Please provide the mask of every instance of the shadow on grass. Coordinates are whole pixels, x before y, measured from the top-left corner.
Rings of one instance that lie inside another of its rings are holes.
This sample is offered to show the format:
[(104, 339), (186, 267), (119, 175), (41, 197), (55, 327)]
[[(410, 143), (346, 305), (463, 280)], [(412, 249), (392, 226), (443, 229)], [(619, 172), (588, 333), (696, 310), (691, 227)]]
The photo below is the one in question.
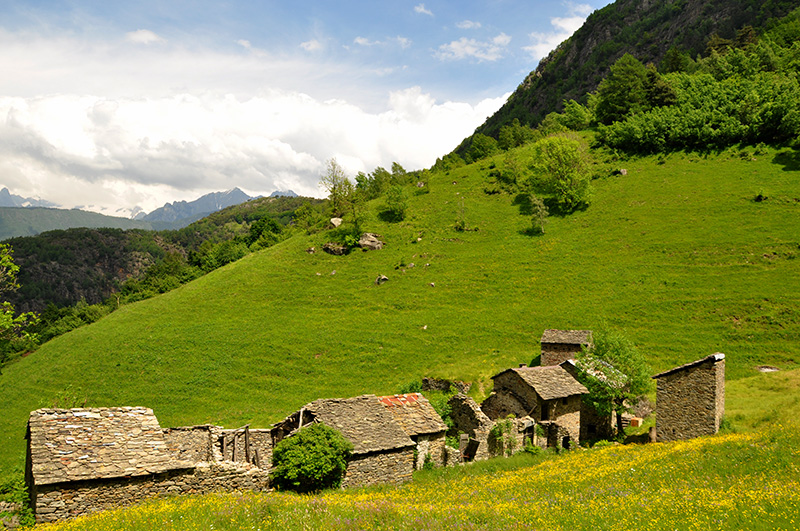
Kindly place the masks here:
[(779, 153), (772, 159), (772, 163), (782, 165), (783, 167), (783, 171), (796, 171), (800, 170), (800, 151), (795, 150), (793, 151), (783, 151)]

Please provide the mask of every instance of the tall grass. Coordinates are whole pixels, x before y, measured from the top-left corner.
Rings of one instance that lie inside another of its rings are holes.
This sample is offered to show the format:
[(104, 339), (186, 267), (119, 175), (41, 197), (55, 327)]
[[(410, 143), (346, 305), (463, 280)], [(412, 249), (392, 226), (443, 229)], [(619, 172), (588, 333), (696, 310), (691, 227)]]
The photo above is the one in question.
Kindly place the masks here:
[(512, 469), (491, 466), (493, 460), (480, 466), (417, 474), (413, 483), (395, 487), (326, 492), (316, 496), (247, 493), (175, 498), (151, 501), (134, 508), (113, 511), (51, 527), (55, 531), (155, 530), (319, 529), (324, 530), (375, 529), (431, 530), (458, 529), (532, 529), (565, 530), (575, 529), (652, 530), (674, 529), (793, 530), (800, 526), (800, 432), (797, 425), (773, 426), (762, 432), (720, 435), (683, 442), (638, 446), (618, 446), (586, 451), (577, 451), (542, 459), (516, 460)]

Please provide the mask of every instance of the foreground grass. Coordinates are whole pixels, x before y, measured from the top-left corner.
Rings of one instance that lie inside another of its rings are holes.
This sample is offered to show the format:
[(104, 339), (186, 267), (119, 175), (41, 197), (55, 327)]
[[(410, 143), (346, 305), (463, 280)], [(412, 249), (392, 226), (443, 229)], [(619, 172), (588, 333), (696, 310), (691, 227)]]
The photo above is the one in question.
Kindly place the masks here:
[(763, 432), (728, 434), (668, 444), (618, 446), (542, 458), (517, 459), (500, 467), (490, 463), (418, 474), (413, 483), (399, 487), (326, 492), (314, 497), (283, 494), (227, 494), (154, 500), (130, 509), (113, 511), (50, 527), (52, 531), (152, 530), (323, 529), (327, 530), (372, 529), (539, 529), (546, 530), (591, 529), (648, 530), (675, 529), (794, 530), (800, 525), (800, 430), (798, 425), (775, 425)]
[[(382, 223), (370, 209), (363, 228), (384, 235), (384, 250), (339, 257), (304, 252), (336, 237), (334, 232), (294, 238), (214, 272), (171, 293), (125, 307), (98, 322), (55, 339), (36, 352), (4, 368), (0, 380), (0, 476), (23, 467), (25, 423), (32, 409), (86, 403), (91, 406), (139, 405), (152, 407), (164, 427), (210, 422), (228, 427), (265, 427), (316, 398), (393, 393), (410, 381), (429, 375), (477, 382), (478, 392), (490, 392), (490, 377), (506, 367), (529, 362), (539, 354), (538, 341), (544, 328), (594, 328), (603, 322), (626, 333), (651, 362), (654, 373), (720, 351), (726, 354), (728, 383), (757, 376), (756, 365), (773, 365), (786, 371), (798, 367), (800, 352), (800, 175), (793, 154), (772, 149), (753, 160), (728, 152), (715, 155), (675, 154), (664, 157), (600, 161), (593, 205), (567, 217), (552, 216), (543, 237), (527, 235), (531, 217), (522, 215), (512, 196), (483, 193), (492, 164), (502, 166), (502, 156), (431, 177), (428, 194), (409, 186), (409, 219), (395, 224)], [(456, 232), (454, 225), (460, 218), (477, 231)], [(391, 279), (379, 287), (373, 282), (380, 273)], [(740, 386), (743, 405), (753, 386)], [(627, 168), (627, 175), (611, 176), (611, 168)], [(756, 194), (767, 195), (768, 201), (754, 202)]]

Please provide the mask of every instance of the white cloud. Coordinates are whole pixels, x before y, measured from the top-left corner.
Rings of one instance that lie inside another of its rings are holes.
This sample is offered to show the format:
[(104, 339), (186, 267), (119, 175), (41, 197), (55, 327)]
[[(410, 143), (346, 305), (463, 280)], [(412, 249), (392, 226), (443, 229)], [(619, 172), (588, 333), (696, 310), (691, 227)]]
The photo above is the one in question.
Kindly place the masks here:
[(252, 48), (252, 44), (247, 40), (241, 39), (236, 41), (237, 43), (238, 44), (247, 49), (251, 49)]
[(421, 3), (414, 7), (414, 11), (419, 14), (424, 14), (429, 16), (433, 16), (433, 12), (426, 8), (424, 3)]
[(554, 17), (550, 19), (551, 26), (553, 26), (553, 30), (549, 32), (534, 32), (529, 34), (532, 43), (528, 46), (522, 48), (530, 54), (533, 60), (537, 61), (546, 56), (560, 44), (567, 39), (578, 29), (582, 26), (585, 21), (587, 16), (591, 13), (593, 8), (586, 4), (576, 4), (568, 3), (567, 17)]
[(149, 44), (159, 42), (165, 42), (165, 40), (152, 31), (144, 29), (140, 29), (138, 30), (126, 33), (126, 39), (131, 42), (139, 44)]
[(466, 20), (456, 23), (456, 26), (461, 29), (476, 29), (481, 28), (481, 24), (482, 23), (469, 20)]
[(319, 51), (323, 49), (323, 44), (319, 41), (315, 39), (311, 39), (311, 40), (300, 43), (300, 47), (309, 52), (314, 52)]
[(366, 46), (368, 47), (376, 45), (382, 43), (379, 41), (370, 41), (369, 39), (362, 37), (359, 36), (354, 39), (354, 43), (359, 45), (362, 46)]
[(511, 37), (505, 33), (501, 33), (488, 41), (478, 41), (475, 39), (468, 39), (464, 37), (456, 41), (441, 45), (434, 56), (441, 60), (459, 60), (472, 58), (481, 61), (495, 61), (503, 57), (508, 45), (511, 41)]
[[(67, 207), (92, 205), (91, 209), (108, 213), (138, 205), (149, 211), (169, 201), (193, 199), (206, 192), (240, 187), (252, 194), (267, 194), (276, 189), (291, 189), (303, 195), (324, 196), (318, 188), (319, 175), (327, 159), (335, 155), (351, 174), (399, 162), (409, 169), (427, 167), (457, 144), (503, 104), (505, 97), (488, 99), (475, 104), (448, 101), (438, 102), (419, 87), (388, 93), (364, 83), (351, 83), (366, 72), (341, 63), (330, 65), (304, 57), (277, 58), (254, 48), (241, 53), (220, 53), (167, 46), (154, 49), (105, 42), (86, 47), (85, 41), (10, 34), (0, 28), (0, 69), (6, 74), (0, 78), (0, 185), (8, 186), (13, 193), (47, 199)], [(345, 93), (350, 102), (332, 98)]]
[(401, 36), (398, 36), (393, 39), (402, 49), (406, 49), (410, 47), (412, 43), (413, 42), (409, 39)]

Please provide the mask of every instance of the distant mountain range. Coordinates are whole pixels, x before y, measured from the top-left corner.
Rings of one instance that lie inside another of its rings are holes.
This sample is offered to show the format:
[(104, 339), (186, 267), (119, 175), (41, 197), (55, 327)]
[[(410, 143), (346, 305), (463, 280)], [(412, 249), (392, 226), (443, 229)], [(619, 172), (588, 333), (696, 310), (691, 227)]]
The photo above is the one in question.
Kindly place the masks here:
[(0, 192), (0, 207), (57, 207), (58, 205), (45, 200), (24, 197), (12, 194), (5, 186)]
[[(62, 209), (57, 204), (44, 200), (24, 197), (13, 194), (6, 188), (0, 189), (0, 240), (21, 236), (30, 236), (51, 230), (75, 228), (112, 228), (158, 230), (179, 229), (222, 209), (255, 199), (238, 188), (226, 191), (209, 193), (193, 201), (178, 201), (169, 203), (149, 213), (145, 213), (138, 206), (131, 211), (134, 215), (130, 217), (110, 216), (78, 209)], [(292, 190), (273, 192), (270, 197), (299, 197)]]

